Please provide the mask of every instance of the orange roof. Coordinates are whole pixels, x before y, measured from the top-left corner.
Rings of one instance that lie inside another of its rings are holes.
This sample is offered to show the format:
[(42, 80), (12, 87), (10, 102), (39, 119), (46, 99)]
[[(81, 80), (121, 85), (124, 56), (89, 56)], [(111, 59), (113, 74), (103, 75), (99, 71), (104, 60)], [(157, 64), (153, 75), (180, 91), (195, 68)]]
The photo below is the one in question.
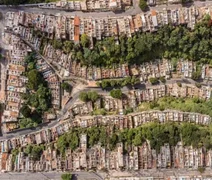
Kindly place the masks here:
[(18, 76), (10, 75), (9, 75), (8, 79), (18, 79)]
[(80, 31), (78, 26), (75, 26), (74, 31), (74, 41), (79, 41), (79, 35), (80, 37), (79, 33)]
[(79, 26), (80, 24), (80, 18), (77, 16), (75, 16), (74, 20), (74, 24), (75, 26)]
[(8, 104), (8, 106), (13, 106), (18, 107), (20, 105), (18, 103), (9, 101)]
[(25, 71), (25, 67), (21, 65), (14, 65), (10, 64), (8, 69), (11, 70), (21, 71), (24, 72)]
[(11, 111), (10, 114), (11, 117), (18, 117), (18, 112)]
[(2, 162), (1, 160), (2, 164), (2, 170), (6, 170), (6, 162), (8, 157), (8, 153), (2, 153)]
[(134, 17), (134, 22), (135, 28), (140, 28), (142, 25), (142, 23), (140, 15), (139, 14)]
[(130, 28), (132, 33), (136, 30), (133, 28), (135, 28), (134, 24), (132, 20), (130, 20)]
[(151, 13), (152, 16), (156, 16), (156, 14), (157, 14), (155, 10), (152, 10)]

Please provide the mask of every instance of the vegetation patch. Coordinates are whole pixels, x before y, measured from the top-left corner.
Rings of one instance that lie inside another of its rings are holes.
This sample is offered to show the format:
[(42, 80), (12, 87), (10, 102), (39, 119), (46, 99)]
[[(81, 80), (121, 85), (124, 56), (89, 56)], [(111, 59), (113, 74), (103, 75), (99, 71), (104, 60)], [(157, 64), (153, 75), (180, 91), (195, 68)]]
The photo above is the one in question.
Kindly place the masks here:
[(74, 151), (79, 145), (79, 139), (81, 134), (87, 134), (88, 138), (88, 146), (91, 147), (99, 143), (104, 147), (113, 150), (116, 146), (116, 144), (121, 142), (124, 143), (125, 150), (132, 145), (137, 146), (141, 146), (144, 142), (148, 140), (150, 142), (151, 148), (159, 152), (160, 148), (164, 143), (168, 143), (172, 146), (176, 146), (177, 143), (182, 140), (183, 143), (186, 147), (191, 145), (195, 148), (202, 147), (204, 146), (207, 150), (212, 148), (212, 140), (211, 127), (204, 127), (199, 125), (188, 123), (184, 123), (178, 124), (180, 123), (169, 122), (162, 124), (156, 121), (154, 122), (145, 124), (145, 125), (136, 128), (130, 129), (119, 130), (114, 127), (112, 131), (108, 131), (107, 127), (103, 126), (98, 127), (82, 128), (73, 128), (67, 133), (59, 137), (57, 144), (58, 149), (60, 153), (64, 154), (66, 149), (70, 148)]
[(157, 110), (174, 109), (186, 112), (193, 112), (197, 113), (206, 114), (212, 117), (212, 110), (211, 112), (212, 106), (212, 99), (206, 101), (204, 100), (199, 99), (198, 97), (190, 98), (177, 98), (169, 96), (168, 97), (164, 97), (152, 102), (145, 102), (140, 104), (138, 109), (142, 111), (150, 110), (152, 109)]
[(20, 111), (23, 117), (19, 122), (20, 128), (30, 127), (34, 127), (38, 125), (38, 124), (42, 122), (42, 117), (44, 112), (48, 111), (51, 106), (51, 93), (47, 85), (47, 83), (40, 72), (36, 69), (36, 60), (35, 55), (32, 53), (26, 57), (25, 60), (27, 65), (27, 69), (25, 73), (26, 77), (28, 78), (27, 89), (27, 93), (22, 95), (22, 99), (24, 100), (24, 103)]

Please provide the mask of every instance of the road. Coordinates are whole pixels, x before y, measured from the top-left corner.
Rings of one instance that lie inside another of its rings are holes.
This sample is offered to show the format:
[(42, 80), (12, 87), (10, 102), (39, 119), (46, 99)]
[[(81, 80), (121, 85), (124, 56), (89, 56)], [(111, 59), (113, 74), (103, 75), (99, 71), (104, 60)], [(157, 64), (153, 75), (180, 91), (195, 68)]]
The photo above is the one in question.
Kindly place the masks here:
[[(42, 127), (38, 127), (33, 129), (26, 129), (8, 134), (3, 134), (3, 135), (0, 139), (1, 140), (9, 139), (15, 137), (22, 135), (24, 135), (38, 131), (42, 129), (51, 128), (57, 125), (60, 119), (61, 121), (68, 111), (74, 104), (78, 99), (80, 93), (82, 92), (95, 91), (99, 94), (105, 95), (109, 95), (109, 91), (102, 90), (101, 88), (94, 88), (86, 87), (83, 89), (78, 91), (74, 94), (73, 94), (71, 99), (69, 99), (69, 100), (64, 107), (60, 112), (58, 116), (57, 120), (53, 121), (46, 126)], [(187, 84), (191, 84), (195, 85), (196, 82), (190, 79), (186, 79), (182, 78), (184, 79), (174, 79), (168, 80), (167, 79), (166, 84), (176, 83), (174, 82), (179, 82)], [(136, 86), (136, 88), (142, 90), (152, 87), (153, 85), (147, 83), (145, 84), (141, 84), (138, 86)], [(127, 93), (130, 89), (126, 87), (124, 87), (121, 89), (123, 93)], [(202, 85), (207, 85), (212, 86), (212, 82), (206, 83), (207, 82), (203, 82)]]
[[(30, 180), (28, 179), (35, 180), (60, 180), (63, 173), (64, 172), (45, 172), (27, 173), (19, 173), (13, 172), (15, 173), (0, 173), (0, 179), (3, 180)], [(74, 180), (104, 180), (98, 174), (94, 173), (79, 171), (81, 172), (69, 172), (74, 175)]]
[[(72, 11), (68, 11), (53, 9), (43, 9), (35, 7), (26, 7), (22, 6), (10, 7), (6, 7), (2, 5), (0, 5), (0, 11), (4, 14), (9, 11), (18, 11), (22, 10), (26, 12), (42, 13), (47, 14), (52, 14), (56, 15), (58, 14), (70, 16), (78, 16), (87, 18), (91, 17), (98, 18), (104, 18), (109, 16), (112, 17), (116, 17), (132, 15), (138, 14), (143, 12), (141, 10), (138, 6), (138, 0), (133, 0), (133, 7), (125, 11), (117, 13), (111, 11), (105, 12), (92, 12)], [(161, 5), (150, 7), (150, 11), (151, 9), (158, 10), (162, 10), (165, 8), (173, 9), (178, 8), (183, 6), (180, 4), (173, 4), (171, 5)], [(194, 2), (186, 5), (189, 6), (194, 5), (198, 7), (208, 6), (212, 5), (212, 1), (203, 1), (205, 2), (200, 1), (196, 1)]]

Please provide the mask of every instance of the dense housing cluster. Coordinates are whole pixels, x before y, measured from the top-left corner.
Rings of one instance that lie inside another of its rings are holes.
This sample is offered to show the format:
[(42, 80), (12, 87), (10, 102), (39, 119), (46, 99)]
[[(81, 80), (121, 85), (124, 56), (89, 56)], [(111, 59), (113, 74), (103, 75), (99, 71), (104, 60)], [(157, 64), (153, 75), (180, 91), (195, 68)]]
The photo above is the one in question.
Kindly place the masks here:
[[(27, 90), (27, 85), (28, 79), (26, 75), (26, 58), (28, 54), (32, 52), (31, 48), (24, 43), (20, 38), (14, 35), (7, 33), (6, 32), (3, 41), (11, 46), (11, 50), (8, 51), (7, 60), (8, 61), (7, 72), (5, 80), (6, 84), (5, 85), (5, 100), (4, 98), (5, 105), (5, 109), (3, 113), (2, 120), (2, 124), (3, 122), (2, 128), (3, 132), (8, 132), (20, 127), (19, 126), (19, 123), (21, 115), (20, 110), (24, 102), (23, 95), (29, 93), (29, 90)], [(53, 109), (58, 110), (60, 109), (61, 96), (60, 91), (60, 83), (57, 76), (51, 68), (45, 61), (38, 57), (36, 57), (36, 69), (41, 72), (44, 78), (48, 82), (48, 86), (51, 91), (52, 96), (51, 97), (51, 102)], [(43, 122), (50, 119), (55, 119), (55, 111), (44, 114)]]
[[(126, 93), (124, 98), (120, 99), (115, 99), (108, 96), (105, 96), (95, 101), (94, 103), (90, 102), (82, 103), (84, 102), (75, 103), (71, 109), (69, 111), (69, 115), (72, 117), (78, 115), (80, 116), (89, 115), (97, 109), (102, 109), (102, 108), (107, 112), (113, 112), (116, 114), (124, 115), (127, 112), (129, 108), (137, 109), (137, 108), (141, 103), (146, 102), (154, 102), (164, 97), (171, 96), (177, 98), (184, 98), (188, 97), (193, 98), (197, 98), (197, 97), (204, 100), (210, 100), (211, 96), (211, 88), (206, 86), (202, 86), (201, 89), (196, 87), (195, 85), (189, 85), (184, 83), (180, 84), (182, 85), (181, 87), (176, 83), (171, 84), (163, 85), (147, 87), (146, 89), (140, 90), (133, 90)], [(104, 112), (100, 114), (104, 115)]]
[(8, 63), (7, 72), (5, 80), (6, 84), (5, 91), (5, 109), (3, 113), (2, 120), (3, 126), (2, 131), (7, 131), (13, 129), (17, 127), (16, 125), (17, 125), (19, 115), (19, 111), (21, 107), (22, 101), (21, 95), (26, 92), (26, 83), (28, 80), (23, 74), (25, 71), (25, 61), (24, 59), (28, 52), (31, 51), (29, 47), (23, 43), (21, 42), (19, 38), (15, 36), (11, 36), (9, 43), (10, 43), (12, 48), (8, 53)]
[[(89, 23), (82, 22), (82, 27), (80, 18), (76, 16), (71, 19), (65, 16), (59, 16), (41, 15), (23, 12), (9, 12), (7, 15), (7, 27), (12, 29), (14, 33), (20, 35), (22, 39), (26, 40), (28, 42), (36, 49), (42, 50), (42, 53), (47, 60), (56, 67), (59, 74), (63, 77), (68, 77), (72, 75), (90, 80), (98, 80), (108, 78), (117, 78), (131, 75), (140, 76), (141, 81), (145, 81), (152, 77), (160, 77), (162, 76), (168, 78), (175, 74), (186, 77), (192, 78), (194, 73), (198, 73), (199, 74), (198, 78), (206, 79), (210, 79), (212, 75), (211, 65), (207, 64), (201, 67), (194, 62), (182, 59), (174, 63), (168, 60), (162, 59), (149, 63), (144, 63), (139, 66), (123, 64), (125, 65), (112, 65), (113, 67), (108, 69), (94, 66), (84, 66), (80, 63), (76, 62), (76, 53), (70, 52), (64, 52), (64, 49), (59, 48), (55, 49), (51, 43), (41, 43), (41, 39), (38, 35), (34, 35), (36, 30), (47, 33), (50, 40), (54, 35), (54, 40), (57, 39), (72, 40), (76, 42), (80, 42), (80, 37), (85, 34), (89, 37), (92, 43), (92, 38), (97, 38), (96, 33), (102, 36), (100, 31), (92, 31), (92, 29), (95, 25), (94, 21), (90, 18), (87, 19), (91, 22)], [(201, 19), (206, 14), (210, 12), (208, 8), (198, 8), (192, 7), (196, 13), (198, 10), (198, 18)], [(110, 25), (109, 31), (117, 25), (119, 30), (125, 29), (119, 25), (119, 20), (113, 22), (114, 25)], [(80, 57), (84, 55), (85, 62), (90, 61), (86, 55), (92, 52), (84, 52), (85, 53), (78, 56)], [(112, 33), (104, 33), (104, 37), (115, 35)], [(107, 27), (103, 25), (97, 25), (97, 27)], [(122, 35), (122, 33), (118, 33), (117, 37)], [(5, 33), (5, 37), (9, 36), (9, 34)], [(136, 24), (133, 20), (131, 24)], [(73, 43), (68, 46), (73, 46)], [(90, 57), (95, 58), (95, 55)], [(75, 32), (79, 30), (81, 32)], [(88, 26), (90, 23), (91, 27)], [(194, 25), (196, 21), (192, 24)]]
[(199, 123), (207, 126), (211, 118), (205, 115), (194, 113), (186, 113), (178, 111), (166, 111), (162, 112), (158, 111), (150, 111), (124, 116), (79, 117), (72, 122), (66, 121), (52, 128), (46, 129), (30, 134), (17, 137), (7, 140), (1, 142), (0, 169), (5, 171), (34, 172), (56, 170), (76, 170), (85, 169), (89, 170), (95, 168), (100, 170), (104, 169), (111, 170), (121, 170), (119, 169), (131, 170), (164, 168), (189, 168), (196, 169), (203, 166), (208, 167), (212, 167), (211, 161), (212, 151), (205, 151), (203, 147), (197, 149), (190, 146), (185, 146), (181, 143), (177, 143), (176, 147), (172, 147), (168, 144), (161, 145), (159, 152), (156, 152), (156, 150), (152, 149), (148, 141), (139, 146), (133, 146), (128, 152), (124, 152), (124, 147), (123, 143), (118, 143), (114, 150), (110, 150), (98, 144), (88, 148), (88, 138), (86, 134), (81, 134), (78, 148), (74, 150), (68, 149), (66, 151), (65, 157), (62, 157), (51, 145), (41, 152), (41, 156), (36, 158), (38, 160), (31, 158), (21, 151), (16, 154), (8, 153), (13, 149), (20, 147), (25, 148), (31, 144), (35, 144), (37, 145), (49, 143), (58, 139), (58, 137), (69, 131), (69, 128), (76, 126), (86, 128), (104, 125), (110, 127), (108, 130), (112, 131), (114, 125), (119, 130), (127, 129), (131, 129), (154, 120), (156, 117), (162, 123), (166, 123), (166, 121)]
[[(112, 36), (116, 38), (122, 35), (126, 35), (127, 37), (131, 37), (135, 32), (140, 31), (156, 31), (160, 27), (167, 24), (171, 23), (175, 25), (186, 24), (189, 28), (193, 29), (195, 24), (198, 19), (202, 19), (203, 16), (208, 13), (207, 11), (211, 9), (203, 8), (197, 8), (193, 6), (189, 8), (181, 8), (173, 10), (169, 10), (157, 11), (153, 10), (149, 12), (135, 15), (135, 16), (112, 17), (98, 18), (91, 17), (85, 18), (76, 16), (70, 17), (67, 15), (54, 15), (40, 14), (24, 12), (8, 12), (6, 15), (7, 23), (6, 27), (12, 28), (18, 26), (19, 24), (28, 27), (32, 26), (36, 30), (47, 33), (49, 37), (53, 37), (54, 33), (56, 39), (62, 39), (71, 40), (75, 42), (79, 42), (80, 36), (85, 33), (88, 37), (93, 38), (100, 40), (105, 37), (109, 37)], [(20, 27), (22, 32), (27, 30)]]
[[(48, 122), (58, 116), (58, 120), (45, 127), (41, 125), (36, 130), (29, 133), (24, 132), (17, 136), (7, 135), (0, 140), (0, 171), (9, 171), (22, 172), (98, 170), (107, 171), (127, 171), (152, 170), (172, 168), (196, 170), (200, 168), (212, 169), (212, 157), (211, 112), (212, 102), (211, 97), (212, 87), (206, 83), (196, 83), (191, 80), (187, 83), (176, 78), (190, 78), (203, 81), (212, 79), (212, 68), (209, 61), (212, 54), (206, 51), (210, 48), (212, 20), (204, 16), (208, 14), (212, 15), (211, 7), (192, 7), (166, 8), (159, 10), (152, 10), (134, 15), (100, 17), (70, 16), (66, 13), (60, 14), (37, 13), (20, 11), (16, 12), (7, 12), (5, 16), (6, 24), (3, 40), (9, 47), (5, 58), (8, 62), (5, 80), (5, 107), (2, 118), (2, 129), (7, 133), (19, 127), (20, 117), (31, 128), (30, 116), (35, 112), (41, 112), (42, 117), (38, 115), (42, 122)], [(130, 0), (88, 0), (86, 1), (61, 1), (54, 3), (46, 3), (35, 5), (41, 8), (84, 11), (94, 11), (123, 10), (133, 4)], [(99, 84), (102, 89), (97, 87), (95, 91), (87, 91), (88, 83), (94, 83), (94, 87)], [(122, 87), (127, 86), (127, 90), (114, 89), (109, 92), (103, 90)], [(148, 5), (158, 4), (153, 0), (147, 0)], [(61, 102), (63, 91), (68, 101)], [(71, 92), (71, 84), (76, 85), (75, 89)], [(83, 79), (84, 85), (77, 82)], [(74, 82), (63, 82), (70, 79)], [(62, 103), (64, 108), (59, 112)], [(98, 59), (100, 63), (92, 63)], [(167, 0), (171, 2), (179, 2), (174, 0)]]
[(119, 10), (123, 10), (127, 7), (133, 6), (132, 5), (132, 1), (130, 0), (87, 0), (83, 1), (61, 1), (48, 3), (44, 3), (38, 4), (38, 7), (41, 8), (56, 9), (60, 9), (72, 11), (105, 11), (114, 10), (112, 11)]

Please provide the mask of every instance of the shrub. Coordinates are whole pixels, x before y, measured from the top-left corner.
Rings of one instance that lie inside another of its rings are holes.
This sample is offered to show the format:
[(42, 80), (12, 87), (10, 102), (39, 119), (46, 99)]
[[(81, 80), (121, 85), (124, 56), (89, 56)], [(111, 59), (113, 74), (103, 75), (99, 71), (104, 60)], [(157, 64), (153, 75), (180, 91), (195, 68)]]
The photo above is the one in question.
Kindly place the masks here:
[(111, 97), (118, 99), (121, 99), (122, 97), (122, 91), (119, 89), (115, 89), (111, 91), (110, 92)]
[(152, 78), (149, 78), (150, 83), (153, 85), (158, 83), (158, 79), (156, 78), (150, 77)]

